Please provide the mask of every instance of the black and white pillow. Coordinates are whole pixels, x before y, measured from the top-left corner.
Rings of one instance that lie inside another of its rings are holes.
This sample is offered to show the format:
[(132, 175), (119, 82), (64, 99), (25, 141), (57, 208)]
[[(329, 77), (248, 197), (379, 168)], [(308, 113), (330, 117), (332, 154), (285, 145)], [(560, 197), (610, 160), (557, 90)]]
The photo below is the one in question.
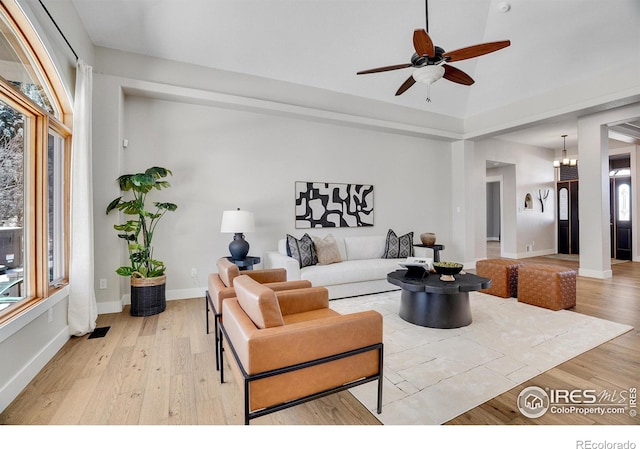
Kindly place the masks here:
[(301, 239), (297, 239), (287, 233), (286, 242), (287, 254), (298, 261), (300, 265), (300, 268), (317, 264), (318, 262), (317, 256), (314, 243), (311, 237), (305, 233)]
[(393, 230), (389, 229), (386, 240), (384, 253), (382, 257), (385, 258), (405, 258), (414, 256), (413, 243), (413, 231), (399, 237), (396, 234)]

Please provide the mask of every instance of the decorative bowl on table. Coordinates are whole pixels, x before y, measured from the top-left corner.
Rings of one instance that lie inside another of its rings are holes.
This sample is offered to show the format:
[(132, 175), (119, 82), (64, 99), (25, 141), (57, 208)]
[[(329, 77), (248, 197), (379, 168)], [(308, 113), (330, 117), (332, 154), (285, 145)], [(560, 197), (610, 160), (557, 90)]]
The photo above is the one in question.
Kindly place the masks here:
[(435, 272), (441, 275), (441, 280), (446, 281), (451, 281), (455, 280), (453, 275), (459, 274), (462, 270), (463, 264), (455, 262), (434, 262), (433, 267)]

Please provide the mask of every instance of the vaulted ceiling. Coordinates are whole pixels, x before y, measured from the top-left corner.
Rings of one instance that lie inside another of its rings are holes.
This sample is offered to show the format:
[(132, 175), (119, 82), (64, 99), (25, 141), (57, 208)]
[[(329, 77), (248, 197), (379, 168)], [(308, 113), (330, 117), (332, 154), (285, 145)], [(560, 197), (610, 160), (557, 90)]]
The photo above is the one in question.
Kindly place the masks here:
[[(441, 79), (430, 87), (431, 102), (426, 102), (427, 86), (418, 83), (399, 97), (393, 94), (412, 73), (411, 68), (366, 75), (355, 75), (360, 70), (389, 65), (408, 63), (414, 51), (412, 41), (414, 29), (427, 27), (425, 0), (72, 0), (95, 45), (309, 86), (465, 119), (610, 73), (640, 66), (640, 1), (636, 0), (428, 0), (428, 31), (435, 43), (447, 51), (485, 42), (509, 39), (512, 46), (477, 58), (451, 63), (471, 76), (476, 84), (465, 86)], [(568, 133), (561, 119), (539, 129), (520, 131), (511, 134), (512, 139), (527, 137), (529, 143), (555, 148), (561, 144), (560, 135)], [(576, 127), (571, 117), (565, 117), (568, 126)]]

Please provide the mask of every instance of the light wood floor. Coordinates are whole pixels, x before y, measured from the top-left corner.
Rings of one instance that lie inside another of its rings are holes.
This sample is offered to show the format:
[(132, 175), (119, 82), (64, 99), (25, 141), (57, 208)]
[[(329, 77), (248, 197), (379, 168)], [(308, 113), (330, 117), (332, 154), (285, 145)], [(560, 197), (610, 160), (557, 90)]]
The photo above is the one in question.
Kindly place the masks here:
[[(166, 312), (152, 317), (136, 318), (129, 316), (128, 309), (119, 314), (100, 315), (97, 327), (112, 326), (105, 338), (73, 337), (0, 416), (0, 424), (242, 424), (242, 397), (229, 369), (227, 382), (220, 385), (215, 367), (213, 334), (205, 334), (204, 299), (169, 301)], [(614, 279), (600, 280), (579, 277), (577, 283), (577, 312), (635, 326), (633, 330), (534, 378), (525, 384), (553, 388), (584, 388), (618, 390), (640, 385), (640, 263), (629, 262), (612, 266)], [(583, 416), (574, 414), (561, 416), (548, 414), (535, 420), (524, 418), (516, 408), (516, 398), (524, 386), (519, 386), (454, 419), (446, 424), (615, 424), (640, 423), (627, 415)], [(255, 420), (251, 424), (333, 424), (376, 425), (380, 422), (348, 392), (343, 392)], [(537, 257), (526, 260), (578, 268), (575, 262)]]

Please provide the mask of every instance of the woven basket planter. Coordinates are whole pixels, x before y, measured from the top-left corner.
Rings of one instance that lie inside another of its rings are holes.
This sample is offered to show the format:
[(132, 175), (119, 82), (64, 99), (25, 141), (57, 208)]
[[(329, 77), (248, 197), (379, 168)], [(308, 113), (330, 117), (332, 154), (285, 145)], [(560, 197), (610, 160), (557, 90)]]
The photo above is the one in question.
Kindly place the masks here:
[(166, 296), (165, 292), (166, 276), (150, 278), (131, 278), (131, 303), (130, 314), (133, 316), (149, 316), (161, 313), (166, 307)]

